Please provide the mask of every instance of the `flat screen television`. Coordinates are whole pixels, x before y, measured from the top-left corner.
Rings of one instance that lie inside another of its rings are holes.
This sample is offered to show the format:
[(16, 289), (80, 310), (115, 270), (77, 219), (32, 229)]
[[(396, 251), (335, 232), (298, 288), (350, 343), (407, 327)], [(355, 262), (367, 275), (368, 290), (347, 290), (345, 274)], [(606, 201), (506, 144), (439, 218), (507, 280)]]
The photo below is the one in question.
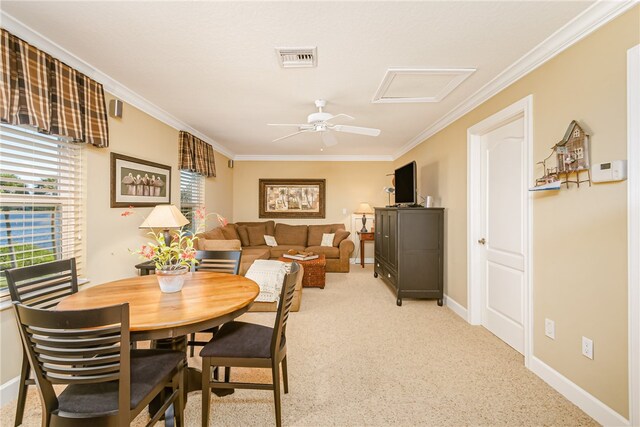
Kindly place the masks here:
[(416, 193), (416, 162), (414, 161), (395, 170), (395, 204), (416, 204), (417, 200)]

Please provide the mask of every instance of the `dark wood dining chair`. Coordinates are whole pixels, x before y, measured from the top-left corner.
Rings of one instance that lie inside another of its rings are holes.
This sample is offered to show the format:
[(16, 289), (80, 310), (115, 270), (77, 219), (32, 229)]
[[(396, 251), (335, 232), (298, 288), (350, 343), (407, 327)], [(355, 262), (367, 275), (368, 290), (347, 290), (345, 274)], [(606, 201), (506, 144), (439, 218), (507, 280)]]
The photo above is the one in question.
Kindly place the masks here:
[[(276, 425), (281, 427), (280, 376), (280, 364), (282, 364), (282, 377), (285, 393), (288, 393), (288, 382), (286, 346), (286, 328), (300, 266), (294, 262), (291, 266), (291, 270), (285, 277), (278, 305), (274, 328), (261, 325), (237, 321), (224, 324), (217, 332), (214, 337), (200, 352), (202, 359), (202, 426), (208, 426), (209, 418), (211, 389), (249, 389), (274, 390)], [(271, 368), (273, 380), (271, 384), (231, 382), (228, 374), (224, 382), (211, 380), (212, 367), (224, 366), (226, 368), (237, 367)]]
[[(163, 415), (169, 426), (175, 418), (177, 426), (183, 426), (184, 352), (170, 350), (130, 350), (129, 315), (129, 304), (124, 304), (87, 310), (69, 311), (44, 310), (14, 303), (15, 311), (23, 344), (34, 373), (42, 404), (42, 426), (127, 426), (156, 396), (160, 396), (161, 406), (146, 426), (154, 425)], [(54, 388), (56, 384), (67, 385), (58, 395)]]
[[(237, 275), (239, 273), (242, 251), (240, 250), (200, 250), (196, 252), (195, 258), (198, 262), (194, 267), (194, 271), (204, 271), (217, 272)], [(187, 343), (190, 353), (190, 357), (194, 356), (196, 346), (204, 346), (209, 341), (196, 341), (196, 333), (191, 333)], [(216, 327), (198, 333), (212, 335), (219, 329)]]
[[(6, 270), (5, 274), (10, 295), (12, 301), (32, 307), (47, 309), (54, 308), (61, 299), (78, 291), (78, 284), (75, 258)], [(18, 426), (22, 424), (28, 386), (35, 385), (35, 381), (31, 378), (30, 366), (25, 351), (23, 355), (14, 425)]]

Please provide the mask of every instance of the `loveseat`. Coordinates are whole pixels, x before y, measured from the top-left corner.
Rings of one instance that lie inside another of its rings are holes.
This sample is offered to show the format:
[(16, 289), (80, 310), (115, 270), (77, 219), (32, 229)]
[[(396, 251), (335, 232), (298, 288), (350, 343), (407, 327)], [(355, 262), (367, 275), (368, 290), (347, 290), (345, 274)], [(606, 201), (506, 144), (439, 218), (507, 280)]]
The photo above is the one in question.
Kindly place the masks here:
[[(201, 233), (196, 241), (197, 248), (203, 250), (233, 250), (241, 247), (242, 251), (240, 274), (244, 275), (252, 263), (258, 259), (276, 259), (291, 249), (302, 251), (311, 251), (318, 254), (324, 254), (326, 258), (326, 272), (349, 272), (350, 264), (350, 256), (355, 247), (353, 242), (349, 239), (350, 232), (345, 230), (344, 224), (308, 225), (291, 225), (269, 221), (260, 222), (244, 222), (232, 223)], [(327, 247), (321, 245), (324, 234), (334, 234), (332, 245)], [(268, 246), (264, 236), (271, 236), (275, 238), (277, 246)]]

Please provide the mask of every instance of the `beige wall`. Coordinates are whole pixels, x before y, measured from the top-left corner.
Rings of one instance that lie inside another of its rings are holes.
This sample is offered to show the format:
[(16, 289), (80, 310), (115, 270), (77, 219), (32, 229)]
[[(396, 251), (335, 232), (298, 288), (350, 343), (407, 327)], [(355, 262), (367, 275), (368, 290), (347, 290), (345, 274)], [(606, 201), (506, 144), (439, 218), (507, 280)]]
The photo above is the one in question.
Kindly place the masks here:
[[(92, 146), (85, 146), (84, 155), (87, 181), (86, 194), (86, 228), (83, 234), (86, 244), (86, 253), (80, 274), (90, 280), (91, 285), (135, 275), (137, 271), (133, 266), (141, 261), (129, 252), (147, 241), (147, 235), (137, 228), (151, 208), (135, 208), (141, 214), (122, 218), (123, 208), (110, 208), (110, 153), (114, 152), (172, 166), (171, 202), (179, 207), (178, 131), (125, 103), (121, 120), (109, 117), (110, 147), (106, 149), (99, 149)], [(233, 170), (227, 168), (227, 158), (216, 152), (217, 177), (205, 179), (205, 202), (207, 211), (215, 211), (226, 216), (232, 217)], [(0, 312), (1, 342), (0, 385), (19, 375), (21, 356), (15, 319), (11, 310), (4, 310)], [(114, 96), (106, 94), (107, 105)]]
[[(386, 193), (382, 192), (383, 187), (390, 185), (390, 178), (384, 175), (393, 172), (392, 162), (314, 162), (309, 161), (291, 162), (249, 161), (236, 161), (234, 169), (234, 202), (233, 217), (234, 221), (252, 221), (259, 220), (258, 215), (258, 182), (260, 178), (326, 178), (326, 219), (278, 219), (274, 221), (293, 224), (343, 223), (355, 235), (352, 225), (352, 214), (361, 202), (367, 202), (372, 206), (383, 206), (388, 203)], [(365, 256), (373, 257), (372, 245), (366, 245)], [(358, 221), (358, 231), (362, 224)], [(343, 215), (343, 208), (347, 213)]]
[[(628, 417), (627, 330), (627, 273), (626, 182), (566, 188), (557, 193), (535, 194), (533, 200), (533, 253), (534, 355), (622, 415)], [(533, 94), (534, 118), (534, 138), (533, 161), (538, 161), (549, 155), (549, 148), (561, 139), (571, 119), (578, 120), (592, 136), (591, 163), (626, 158), (626, 50), (640, 42), (640, 8), (636, 7), (523, 78), (397, 160), (396, 165), (415, 159), (418, 163), (419, 186), (437, 197), (441, 206), (447, 207), (447, 294), (463, 306), (467, 305), (466, 187), (467, 129), (475, 124), (528, 95)], [(580, 352), (581, 335), (594, 340), (594, 361), (583, 357)], [(544, 318), (556, 321), (556, 340), (544, 336)]]
[[(216, 177), (205, 178), (205, 205), (207, 213), (217, 213), (229, 219), (233, 219), (233, 185), (234, 169), (228, 168), (228, 158), (221, 154), (216, 152)], [(206, 221), (209, 227), (215, 220), (211, 217)]]

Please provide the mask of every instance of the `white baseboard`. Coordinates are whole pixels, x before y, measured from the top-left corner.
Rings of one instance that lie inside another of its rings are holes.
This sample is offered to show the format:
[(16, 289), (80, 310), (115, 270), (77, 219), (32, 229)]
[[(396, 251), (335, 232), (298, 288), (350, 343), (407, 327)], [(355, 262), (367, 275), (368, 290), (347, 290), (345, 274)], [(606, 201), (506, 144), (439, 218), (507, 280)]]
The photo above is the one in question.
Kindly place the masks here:
[(0, 385), (0, 407), (1, 407), (13, 400), (17, 398), (19, 388), (20, 376), (18, 376)]
[(449, 308), (455, 313), (461, 317), (466, 321), (468, 321), (468, 314), (467, 309), (451, 298), (446, 295), (444, 295), (444, 305), (445, 305)]
[(630, 426), (630, 422), (605, 404), (539, 359), (532, 355), (530, 359), (529, 368), (533, 372), (562, 395), (581, 409), (600, 424), (606, 426)]
[[(358, 257), (356, 258), (350, 258), (350, 263), (353, 264), (359, 264), (361, 263), (361, 259)], [(374, 264), (374, 258), (365, 258), (365, 264)]]

